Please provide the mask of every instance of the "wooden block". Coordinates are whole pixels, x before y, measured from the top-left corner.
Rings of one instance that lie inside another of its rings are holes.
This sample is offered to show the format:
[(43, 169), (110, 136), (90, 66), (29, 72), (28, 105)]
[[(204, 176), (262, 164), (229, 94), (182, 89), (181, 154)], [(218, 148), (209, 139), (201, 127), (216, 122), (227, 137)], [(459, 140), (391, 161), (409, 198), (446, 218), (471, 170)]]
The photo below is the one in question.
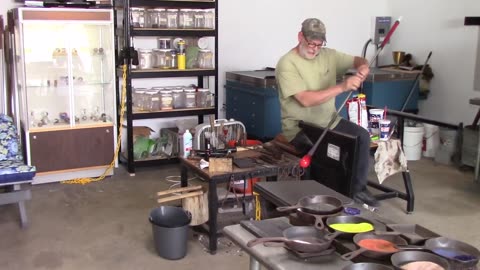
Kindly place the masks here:
[(210, 157), (209, 160), (209, 172), (229, 172), (233, 171), (233, 162), (232, 158), (214, 158)]

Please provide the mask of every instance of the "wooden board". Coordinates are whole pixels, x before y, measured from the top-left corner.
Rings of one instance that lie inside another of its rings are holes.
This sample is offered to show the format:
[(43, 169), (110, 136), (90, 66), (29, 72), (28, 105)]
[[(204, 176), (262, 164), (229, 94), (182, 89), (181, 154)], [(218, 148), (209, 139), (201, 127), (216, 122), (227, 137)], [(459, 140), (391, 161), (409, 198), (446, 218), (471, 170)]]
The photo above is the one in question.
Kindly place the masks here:
[(232, 172), (233, 170), (233, 159), (231, 158), (211, 158), (213, 157), (209, 158), (209, 172)]

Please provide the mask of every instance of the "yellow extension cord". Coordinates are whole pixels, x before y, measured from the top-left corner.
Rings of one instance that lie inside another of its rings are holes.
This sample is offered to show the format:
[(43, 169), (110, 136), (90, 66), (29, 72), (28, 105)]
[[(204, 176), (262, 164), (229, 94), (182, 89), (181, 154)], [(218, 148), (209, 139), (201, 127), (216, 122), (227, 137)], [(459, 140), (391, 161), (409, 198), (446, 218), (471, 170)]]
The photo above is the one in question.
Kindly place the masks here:
[(255, 220), (261, 220), (261, 210), (260, 197), (258, 193), (254, 192), (253, 193), (254, 197), (255, 195)]
[(115, 151), (113, 159), (109, 166), (101, 176), (94, 178), (89, 177), (83, 178), (77, 178), (70, 180), (63, 181), (60, 183), (67, 184), (82, 184), (82, 185), (103, 180), (113, 169), (115, 165), (115, 161), (117, 160), (120, 148), (121, 142), (121, 125), (123, 122), (125, 112), (126, 86), (126, 81), (127, 65), (123, 65), (122, 68), (123, 73), (122, 76), (122, 87), (120, 103), (120, 120), (118, 124), (118, 129), (117, 142)]

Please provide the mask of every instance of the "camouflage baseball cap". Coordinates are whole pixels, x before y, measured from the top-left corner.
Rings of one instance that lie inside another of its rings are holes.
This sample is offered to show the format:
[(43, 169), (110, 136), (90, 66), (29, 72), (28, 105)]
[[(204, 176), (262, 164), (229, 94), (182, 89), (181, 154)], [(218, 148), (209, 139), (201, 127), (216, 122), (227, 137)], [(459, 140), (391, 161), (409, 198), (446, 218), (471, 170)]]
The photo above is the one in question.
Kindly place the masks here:
[(311, 40), (321, 40), (326, 41), (326, 29), (324, 24), (319, 19), (313, 18), (309, 18), (305, 20), (304, 20), (302, 24), (302, 30), (301, 30), (305, 38)]

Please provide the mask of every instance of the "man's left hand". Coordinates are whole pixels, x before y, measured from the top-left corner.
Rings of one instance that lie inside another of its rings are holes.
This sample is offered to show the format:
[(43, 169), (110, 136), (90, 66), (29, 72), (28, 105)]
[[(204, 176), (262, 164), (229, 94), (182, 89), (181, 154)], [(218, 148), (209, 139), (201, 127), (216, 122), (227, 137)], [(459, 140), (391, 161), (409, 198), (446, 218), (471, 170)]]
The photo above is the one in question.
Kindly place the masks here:
[(365, 81), (369, 73), (370, 69), (368, 65), (365, 64), (358, 67), (357, 70), (356, 77), (357, 75), (360, 79), (361, 77), (362, 82)]

